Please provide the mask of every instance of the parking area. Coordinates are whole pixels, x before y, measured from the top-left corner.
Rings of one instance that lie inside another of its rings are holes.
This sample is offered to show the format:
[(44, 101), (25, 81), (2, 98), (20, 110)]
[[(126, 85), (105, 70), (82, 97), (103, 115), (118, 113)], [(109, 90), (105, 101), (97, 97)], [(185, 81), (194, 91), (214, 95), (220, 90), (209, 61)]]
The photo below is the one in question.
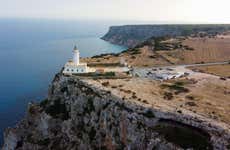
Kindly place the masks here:
[(144, 77), (144, 78), (148, 78), (156, 80), (167, 80), (187, 76), (193, 73), (194, 72), (190, 70), (185, 68), (184, 66), (176, 66), (174, 67), (165, 67), (143, 68), (134, 68), (132, 71), (133, 76)]

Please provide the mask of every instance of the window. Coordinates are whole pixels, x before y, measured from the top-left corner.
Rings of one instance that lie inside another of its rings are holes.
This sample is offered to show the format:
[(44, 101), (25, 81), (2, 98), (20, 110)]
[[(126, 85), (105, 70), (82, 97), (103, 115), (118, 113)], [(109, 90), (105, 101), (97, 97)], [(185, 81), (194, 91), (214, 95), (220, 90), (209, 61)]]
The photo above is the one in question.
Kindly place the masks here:
[(68, 73), (69, 70), (70, 69), (66, 69)]
[(77, 71), (78, 73), (78, 68)]
[(82, 71), (83, 72), (84, 72), (83, 68)]
[(71, 71), (73, 72), (75, 70), (72, 69)]

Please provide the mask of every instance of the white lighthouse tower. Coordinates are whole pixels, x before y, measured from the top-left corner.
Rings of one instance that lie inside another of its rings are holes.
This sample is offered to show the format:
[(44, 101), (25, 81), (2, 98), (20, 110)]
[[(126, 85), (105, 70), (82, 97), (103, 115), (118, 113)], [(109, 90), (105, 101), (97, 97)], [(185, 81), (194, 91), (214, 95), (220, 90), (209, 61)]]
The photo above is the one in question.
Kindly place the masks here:
[(74, 52), (73, 58), (73, 62), (78, 65), (79, 65), (80, 60), (79, 62), (80, 53), (79, 50), (78, 51), (76, 44), (74, 47), (73, 54)]
[(73, 53), (73, 60), (68, 61), (65, 65), (64, 67), (63, 74), (76, 74), (85, 73), (89, 72), (89, 66), (88, 68), (87, 63), (80, 63), (80, 53), (78, 49), (77, 50), (77, 46), (74, 46)]

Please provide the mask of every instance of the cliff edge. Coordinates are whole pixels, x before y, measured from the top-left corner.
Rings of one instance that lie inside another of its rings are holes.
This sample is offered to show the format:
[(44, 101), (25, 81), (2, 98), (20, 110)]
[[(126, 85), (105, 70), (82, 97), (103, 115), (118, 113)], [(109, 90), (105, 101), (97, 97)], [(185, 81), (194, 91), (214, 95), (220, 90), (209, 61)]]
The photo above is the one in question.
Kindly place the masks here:
[(230, 29), (230, 25), (125, 25), (123, 26), (111, 26), (109, 29), (108, 33), (107, 33), (101, 38), (104, 40), (110, 42), (114, 44), (123, 45), (130, 47), (134, 47), (139, 44), (152, 37), (161, 37), (168, 36), (172, 37), (179, 36), (187, 36), (201, 32), (204, 32), (213, 35), (226, 31)]
[(201, 116), (190, 113), (175, 111), (167, 107), (162, 108), (136, 101), (134, 96), (130, 98), (120, 96), (115, 92), (106, 87), (107, 82), (103, 82), (103, 86), (95, 84), (96, 80), (76, 77), (68, 77), (58, 74), (53, 81), (49, 91), (49, 95), (47, 99), (38, 104), (30, 103), (26, 117), (14, 128), (10, 128), (5, 131), (4, 138), (4, 143), (3, 150), (15, 150), (62, 149), (66, 149), (70, 150), (79, 149), (159, 149), (184, 149), (188, 148), (199, 149), (226, 149), (229, 147), (230, 133), (230, 129), (228, 125), (219, 123)]

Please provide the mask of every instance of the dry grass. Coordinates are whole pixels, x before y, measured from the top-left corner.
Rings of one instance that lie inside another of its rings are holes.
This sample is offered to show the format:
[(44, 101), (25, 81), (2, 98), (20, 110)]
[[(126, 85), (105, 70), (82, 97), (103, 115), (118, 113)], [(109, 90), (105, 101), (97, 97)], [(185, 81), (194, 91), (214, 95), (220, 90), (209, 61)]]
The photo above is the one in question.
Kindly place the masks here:
[(86, 62), (89, 64), (98, 65), (102, 64), (104, 65), (108, 64), (108, 66), (112, 64), (118, 64), (122, 61), (125, 61), (129, 65), (137, 67), (146, 67), (161, 66), (165, 66), (175, 64), (185, 64), (204, 63), (211, 62), (230, 61), (230, 32), (225, 34), (219, 35), (214, 38), (210, 38), (206, 37), (202, 38), (194, 38), (190, 37), (186, 39), (171, 39), (165, 42), (173, 43), (181, 42), (183, 46), (192, 47), (195, 50), (185, 50), (179, 49), (164, 51), (154, 51), (152, 46), (145, 46), (141, 48), (137, 48), (130, 50), (124, 52), (119, 54), (111, 54), (103, 55), (98, 57), (90, 58), (83, 58), (81, 62)]
[(188, 68), (193, 70), (196, 71), (202, 72), (215, 75), (222, 77), (230, 77), (230, 64), (225, 64), (227, 65), (217, 65), (205, 66), (189, 67)]
[[(86, 58), (82, 59), (83, 62), (87, 62), (89, 64), (112, 64), (110, 63), (116, 64), (120, 64), (121, 60), (125, 61), (129, 65), (137, 67), (144, 67), (161, 66), (165, 66), (175, 64), (187, 64), (202, 63), (211, 62), (230, 61), (230, 33), (226, 35), (221, 35), (214, 38), (191, 38), (191, 37), (181, 41), (182, 45), (190, 47), (195, 50), (185, 50), (179, 49), (164, 51), (154, 51), (151, 46), (145, 46), (141, 48), (138, 48), (114, 55), (110, 54), (94, 58)], [(178, 39), (172, 39), (166, 42), (178, 42)]]
[(230, 58), (230, 37), (228, 36), (220, 36), (222, 37), (210, 38), (189, 38), (183, 41), (182, 44), (194, 48), (194, 50), (181, 50), (163, 51), (159, 51), (158, 53), (172, 62), (176, 64), (188, 64), (205, 62), (209, 62), (228, 61)]
[(171, 64), (168, 62), (160, 56), (158, 54), (154, 53), (151, 47), (146, 46), (142, 48), (139, 48), (133, 51), (129, 51), (122, 53), (118, 56), (110, 55), (106, 55), (101, 57), (95, 58), (85, 58), (81, 60), (84, 62), (96, 64), (103, 63), (120, 63), (122, 59), (123, 60), (129, 65), (139, 67), (159, 66), (163, 66)]
[(191, 92), (197, 100), (194, 100), (198, 106), (198, 107), (194, 109), (195, 111), (204, 113), (207, 116), (214, 119), (225, 122), (229, 124), (230, 124), (230, 116), (229, 118), (230, 110), (230, 100), (229, 102), (230, 96), (230, 82), (228, 81), (213, 80), (209, 79), (211, 80), (204, 80), (199, 83), (193, 89), (192, 87)]
[[(195, 73), (197, 74), (187, 77), (191, 79), (177, 79), (169, 81), (165, 81), (161, 82), (148, 79), (135, 78), (125, 79), (103, 79), (97, 80), (87, 79), (87, 81), (96, 86), (103, 88), (120, 97), (124, 100), (131, 101), (142, 105), (146, 105), (166, 111), (177, 111), (184, 112), (184, 110), (191, 112), (222, 122), (224, 122), (230, 125), (230, 80), (222, 80), (218, 77), (209, 75), (210, 74)], [(121, 59), (125, 60), (130, 65), (138, 67), (166, 66), (172, 63), (177, 64), (187, 64), (205, 62), (229, 61), (230, 57), (230, 36), (221, 35), (215, 38), (205, 38), (201, 39), (197, 38), (190, 38), (184, 41), (183, 44), (194, 48), (194, 50), (182, 50), (162, 51), (154, 52), (151, 48), (147, 46), (131, 51), (127, 51), (118, 55), (106, 55), (95, 58), (84, 58), (82, 61), (90, 63), (120, 63)], [(217, 65), (215, 66), (208, 66), (196, 67), (193, 69), (199, 69), (205, 72), (226, 77), (230, 76), (230, 65)], [(162, 85), (167, 85), (162, 87)]]
[[(184, 112), (183, 110), (187, 110), (212, 119), (222, 122), (224, 122), (230, 125), (230, 116), (229, 118), (230, 110), (230, 80), (223, 81), (218, 78), (212, 78), (212, 75), (210, 78), (190, 79), (177, 79), (163, 82), (146, 79), (134, 78), (127, 80), (123, 79), (113, 80), (109, 80), (105, 79), (96, 81), (94, 80), (87, 81), (92, 84), (110, 90), (114, 94), (128, 101), (132, 101), (141, 105), (148, 105), (155, 108), (159, 108), (165, 111), (169, 110), (170, 111), (180, 110)], [(162, 84), (173, 85), (178, 85), (182, 89), (189, 89), (184, 92), (177, 92), (178, 88), (175, 86), (175, 88), (162, 88)], [(107, 87), (101, 85), (105, 82), (110, 82)], [(170, 93), (170, 95), (165, 95), (165, 93)], [(129, 89), (128, 91), (123, 89)]]

